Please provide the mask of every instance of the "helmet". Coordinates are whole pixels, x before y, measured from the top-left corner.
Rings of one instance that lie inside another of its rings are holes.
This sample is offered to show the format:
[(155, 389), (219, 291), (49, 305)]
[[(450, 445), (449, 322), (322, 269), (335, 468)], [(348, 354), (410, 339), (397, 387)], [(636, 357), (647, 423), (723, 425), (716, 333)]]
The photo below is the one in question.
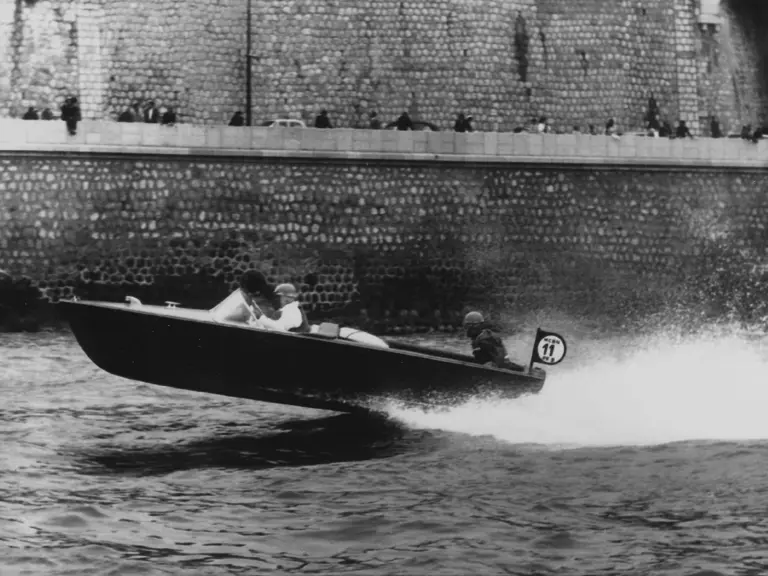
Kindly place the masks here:
[(480, 312), (474, 311), (470, 311), (465, 317), (463, 323), (465, 326), (482, 324), (485, 321), (483, 316)]
[(276, 295), (289, 297), (294, 298), (298, 298), (298, 293), (294, 285), (289, 283), (285, 283), (277, 286), (274, 292)]

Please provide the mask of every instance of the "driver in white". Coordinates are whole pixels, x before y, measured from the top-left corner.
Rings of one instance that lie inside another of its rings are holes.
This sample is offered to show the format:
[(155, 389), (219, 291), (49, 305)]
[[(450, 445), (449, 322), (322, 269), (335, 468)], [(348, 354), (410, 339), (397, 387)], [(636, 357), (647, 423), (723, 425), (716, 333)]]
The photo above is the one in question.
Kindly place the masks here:
[(310, 332), (310, 327), (307, 318), (298, 301), (298, 292), (293, 284), (285, 283), (277, 286), (274, 292), (280, 298), (280, 308), (275, 314), (275, 318), (270, 318), (256, 309), (254, 313), (256, 320), (250, 319), (249, 324), (260, 326), (269, 330), (305, 333)]

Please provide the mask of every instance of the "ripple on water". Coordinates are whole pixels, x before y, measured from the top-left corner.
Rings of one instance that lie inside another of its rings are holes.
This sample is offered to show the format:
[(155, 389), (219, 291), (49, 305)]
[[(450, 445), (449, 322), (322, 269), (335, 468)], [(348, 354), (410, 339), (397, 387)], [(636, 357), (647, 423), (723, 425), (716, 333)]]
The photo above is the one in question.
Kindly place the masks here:
[[(766, 442), (677, 443), (651, 447), (562, 449), (496, 433), (529, 416), (525, 403), (479, 412), (453, 411), (435, 421), (426, 419), (391, 426), (313, 412), (162, 389), (112, 377), (93, 367), (71, 338), (36, 336), (5, 349), (0, 335), (0, 434), (0, 546), (7, 544), (11, 552), (0, 557), (0, 574), (143, 574), (439, 574), (561, 574), (705, 576), (736, 573), (757, 574), (765, 568), (768, 543), (768, 472), (764, 465)], [(557, 425), (544, 409), (533, 414), (548, 427)], [(460, 433), (469, 418), (477, 419), (476, 435)]]

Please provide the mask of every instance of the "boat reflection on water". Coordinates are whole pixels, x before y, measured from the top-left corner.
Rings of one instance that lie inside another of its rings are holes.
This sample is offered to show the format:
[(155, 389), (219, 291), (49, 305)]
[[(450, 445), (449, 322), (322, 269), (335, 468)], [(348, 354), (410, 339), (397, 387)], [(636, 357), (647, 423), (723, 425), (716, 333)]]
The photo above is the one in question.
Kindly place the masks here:
[(234, 434), (225, 428), (210, 430), (204, 437), (178, 443), (156, 443), (146, 446), (127, 445), (108, 440), (99, 446), (78, 451), (75, 456), (81, 462), (83, 471), (95, 474), (111, 473), (145, 475), (165, 474), (173, 472), (211, 468), (242, 469), (262, 469), (312, 465), (380, 459), (408, 453), (438, 451), (448, 440), (448, 435), (409, 429), (390, 419), (377, 415), (338, 414), (333, 416), (311, 420), (303, 419), (290, 420), (273, 426), (268, 430)]

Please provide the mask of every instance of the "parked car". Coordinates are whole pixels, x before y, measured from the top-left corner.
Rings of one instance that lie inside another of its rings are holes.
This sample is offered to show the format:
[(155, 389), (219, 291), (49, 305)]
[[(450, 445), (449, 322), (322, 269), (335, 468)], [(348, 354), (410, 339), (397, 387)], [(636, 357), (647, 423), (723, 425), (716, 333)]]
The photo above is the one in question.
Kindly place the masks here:
[(283, 119), (281, 118), (263, 122), (261, 126), (274, 127), (278, 126), (281, 127), (291, 127), (306, 128), (304, 121), (293, 119)]

